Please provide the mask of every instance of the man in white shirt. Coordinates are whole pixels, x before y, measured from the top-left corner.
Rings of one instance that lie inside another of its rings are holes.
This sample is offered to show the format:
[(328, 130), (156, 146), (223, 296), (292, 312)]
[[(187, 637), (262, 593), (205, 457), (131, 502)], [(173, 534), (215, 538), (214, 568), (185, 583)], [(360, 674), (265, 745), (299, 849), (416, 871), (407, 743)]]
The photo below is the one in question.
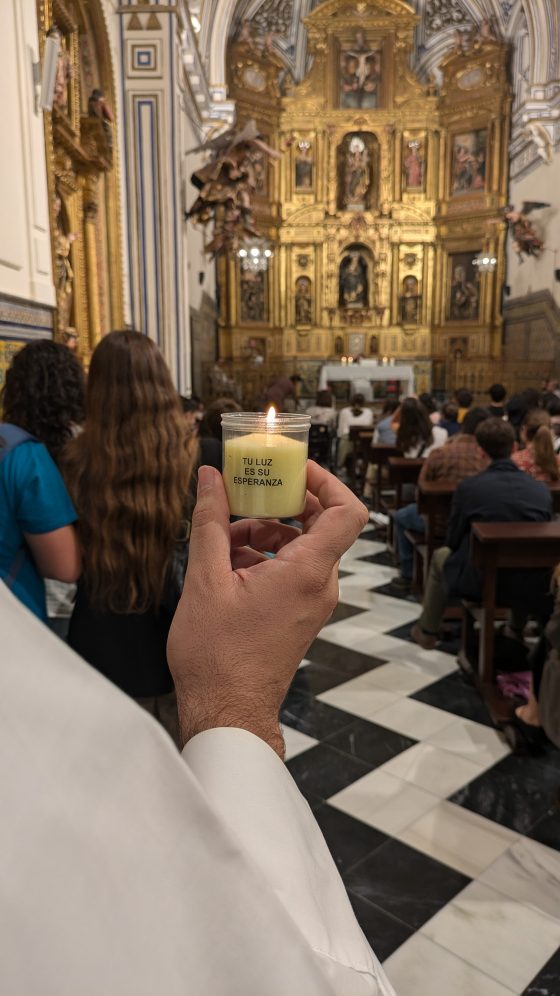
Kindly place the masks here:
[(298, 663), (336, 604), (338, 560), (367, 521), (363, 506), (328, 473), (310, 461), (303, 535), (280, 523), (244, 520), (231, 526), (222, 479), (214, 469), (201, 467), (186, 586), (169, 637), (168, 656), (176, 684), (184, 749), (181, 757), (155, 721), (66, 647), (0, 584), (1, 663), (0, 668), (0, 850), (3, 866), (0, 888), (0, 991), (8, 996), (337, 996), (393, 996), (393, 992), (355, 920), (340, 879), (313, 816), (282, 762), (283, 742), (277, 713)]

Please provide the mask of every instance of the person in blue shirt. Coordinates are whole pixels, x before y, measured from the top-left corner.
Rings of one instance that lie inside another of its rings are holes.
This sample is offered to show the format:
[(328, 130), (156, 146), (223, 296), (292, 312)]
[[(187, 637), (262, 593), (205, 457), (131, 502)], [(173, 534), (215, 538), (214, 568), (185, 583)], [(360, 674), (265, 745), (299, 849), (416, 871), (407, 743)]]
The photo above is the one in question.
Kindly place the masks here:
[(83, 374), (77, 360), (65, 346), (45, 340), (26, 345), (16, 356), (7, 374), (2, 400), (4, 422), (0, 422), (0, 578), (26, 606), (43, 621), (47, 620), (44, 577), (73, 583), (80, 575), (81, 561), (77, 537), (74, 526), (77, 516), (54, 459), (69, 438), (83, 408)]

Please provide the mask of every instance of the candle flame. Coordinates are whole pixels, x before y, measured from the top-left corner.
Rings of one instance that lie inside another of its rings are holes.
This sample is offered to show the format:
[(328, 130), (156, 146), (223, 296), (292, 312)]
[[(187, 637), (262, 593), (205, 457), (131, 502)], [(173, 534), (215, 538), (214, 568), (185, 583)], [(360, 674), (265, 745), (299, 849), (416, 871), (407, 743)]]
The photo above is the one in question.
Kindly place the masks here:
[(274, 423), (276, 418), (276, 412), (274, 406), (271, 406), (268, 411), (266, 417), (266, 422), (268, 426)]

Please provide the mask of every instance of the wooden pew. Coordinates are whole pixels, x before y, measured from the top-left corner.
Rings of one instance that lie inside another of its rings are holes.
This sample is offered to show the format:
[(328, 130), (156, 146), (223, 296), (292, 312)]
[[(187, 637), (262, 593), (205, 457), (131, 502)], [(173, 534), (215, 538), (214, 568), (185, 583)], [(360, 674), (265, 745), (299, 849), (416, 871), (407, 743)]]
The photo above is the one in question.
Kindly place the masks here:
[(349, 438), (353, 445), (351, 468), (350, 474), (353, 488), (357, 493), (362, 493), (369, 456), (369, 452), (374, 430), (363, 426), (350, 426)]
[(424, 462), (423, 458), (408, 458), (401, 456), (393, 456), (388, 458), (389, 470), (389, 479), (396, 492), (393, 503), (387, 507), (390, 520), (388, 530), (388, 546), (395, 551), (394, 536), (394, 527), (393, 518), (394, 512), (405, 505), (410, 503), (410, 498), (403, 497), (405, 486), (417, 484), (419, 475)]
[(414, 546), (414, 560), (413, 583), (415, 589), (421, 591), (423, 584), (423, 578), (427, 577), (433, 553), (439, 546), (444, 545), (446, 529), (454, 493), (457, 485), (457, 481), (443, 479), (433, 482), (419, 482), (417, 493), (417, 505), (419, 513), (425, 520), (426, 526), (424, 535), (407, 530), (407, 535)]
[(373, 494), (373, 507), (378, 511), (381, 506), (381, 499), (383, 488), (389, 486), (389, 458), (402, 455), (397, 447), (379, 444), (371, 444), (368, 455), (369, 464), (376, 468), (375, 478), (372, 482)]
[[(560, 521), (537, 523), (520, 522), (496, 523), (474, 523), (471, 528), (471, 563), (483, 573), (483, 591), (481, 604), (465, 603), (464, 625), (459, 663), (472, 674), (493, 719), (499, 725), (505, 723), (512, 717), (512, 705), (497, 694), (494, 683), (494, 624), (499, 615), (496, 601), (497, 572), (501, 569), (510, 569), (518, 571), (539, 568), (553, 568), (560, 560)], [(477, 620), (480, 625), (477, 657), (475, 653), (476, 640), (474, 626)]]

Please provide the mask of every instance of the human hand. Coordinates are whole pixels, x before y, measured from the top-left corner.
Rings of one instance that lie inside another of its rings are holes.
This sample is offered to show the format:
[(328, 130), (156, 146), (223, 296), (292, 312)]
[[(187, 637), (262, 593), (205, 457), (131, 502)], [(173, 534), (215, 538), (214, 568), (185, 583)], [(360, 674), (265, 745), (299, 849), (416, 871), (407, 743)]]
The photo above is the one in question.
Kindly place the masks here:
[[(230, 525), (228, 504), (221, 475), (209, 466), (200, 468), (197, 502), (193, 517), (188, 570), (184, 590), (170, 630), (167, 648), (169, 666), (175, 682), (183, 743), (202, 730), (226, 726), (245, 728), (262, 738), (283, 757), (284, 745), (277, 716), (295, 672), (309, 646), (336, 607), (338, 596), (338, 562), (368, 521), (366, 508), (343, 484), (316, 463), (308, 461), (308, 491), (301, 531), (272, 520), (243, 520)], [(262, 551), (275, 552), (273, 560)]]

